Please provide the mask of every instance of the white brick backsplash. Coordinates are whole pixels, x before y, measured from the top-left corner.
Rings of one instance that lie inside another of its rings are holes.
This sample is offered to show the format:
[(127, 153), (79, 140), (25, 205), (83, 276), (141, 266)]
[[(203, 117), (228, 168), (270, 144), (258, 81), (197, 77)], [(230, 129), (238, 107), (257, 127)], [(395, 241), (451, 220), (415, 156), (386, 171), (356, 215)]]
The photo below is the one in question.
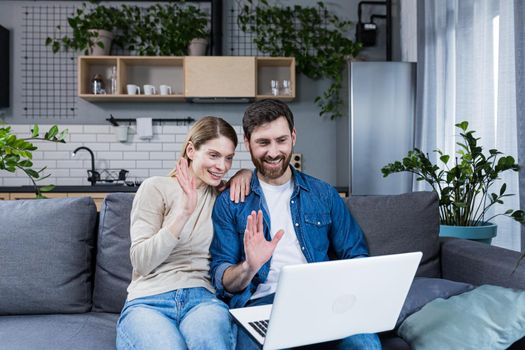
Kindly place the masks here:
[(148, 160), (150, 159), (149, 152), (125, 152), (124, 155), (123, 159), (134, 160)]
[(149, 152), (149, 159), (154, 160), (162, 160), (177, 159), (174, 152)]
[(96, 152), (95, 158), (101, 160), (99, 159), (112, 160), (120, 160), (124, 159), (123, 156), (123, 152)]
[(57, 165), (57, 161), (55, 160), (33, 160), (33, 169), (37, 170), (37, 171), (44, 167), (51, 168), (62, 168)]
[(176, 165), (176, 160), (166, 160), (162, 161), (162, 168), (165, 169), (171, 169), (175, 167)]
[(84, 125), (83, 131), (87, 134), (91, 133), (98, 134), (105, 134), (110, 132), (110, 126), (108, 125)]
[[(136, 167), (136, 163), (135, 161), (125, 160), (127, 161), (121, 160), (113, 160), (109, 162), (112, 169), (116, 169), (120, 168), (128, 170)], [(149, 162), (151, 161), (146, 161)]]
[(186, 138), (186, 135), (184, 134), (179, 134), (175, 135), (175, 140), (177, 143), (181, 143), (181, 144), (185, 142)]
[(6, 186), (18, 186), (29, 185), (32, 183), (31, 182), (27, 176), (23, 177), (19, 177), (7, 178), (7, 177), (3, 179), (3, 185)]
[(69, 177), (70, 175), (70, 170), (68, 169), (60, 169), (52, 168), (48, 168), (44, 171), (46, 175), (47, 174), (51, 174), (55, 177)]
[(136, 146), (136, 150), (139, 151), (161, 151), (163, 146), (163, 144), (153, 143), (137, 143)]
[(90, 149), (95, 152), (96, 151), (110, 151), (110, 144), (108, 143), (90, 143), (89, 146)]
[[(38, 184), (42, 185), (51, 183), (57, 185), (89, 185), (87, 178), (87, 170), (91, 168), (91, 159), (88, 152), (80, 151), (73, 159), (71, 154), (74, 149), (81, 146), (89, 147), (95, 154), (95, 166), (97, 170), (106, 169), (125, 169), (129, 171), (127, 178), (131, 181), (142, 181), (150, 176), (166, 176), (174, 166), (178, 158), (189, 127), (184, 125), (154, 125), (155, 133), (153, 140), (141, 140), (131, 133), (135, 131), (130, 128), (130, 134), (126, 143), (118, 142), (110, 125), (58, 125), (60, 130), (69, 129), (69, 136), (65, 144), (40, 141), (33, 142), (39, 149), (33, 153), (33, 168), (37, 170), (47, 167), (44, 173), (52, 175)], [(19, 171), (12, 173), (0, 170), (0, 186), (10, 186), (31, 185), (30, 181), (25, 174)], [(253, 169), (249, 154), (240, 142), (236, 150), (236, 155), (227, 179), (241, 168)], [(14, 125), (12, 129), (18, 137), (28, 137), (33, 124), (24, 125)], [(234, 126), (240, 141), (242, 141), (242, 127)], [(41, 134), (49, 130), (51, 125), (40, 126)]]
[(56, 167), (59, 168), (70, 168), (68, 169), (75, 168), (84, 168), (83, 161), (80, 159), (76, 159), (74, 160), (57, 160), (56, 163)]
[(95, 134), (71, 134), (70, 137), (70, 141), (73, 142), (95, 142), (97, 139), (97, 135)]
[(110, 150), (113, 151), (135, 151), (135, 144), (125, 143), (120, 143), (116, 142), (110, 144)]
[(170, 142), (176, 142), (176, 136), (178, 137), (179, 135), (162, 134), (160, 135), (156, 134), (158, 135), (154, 135), (154, 136), (151, 140), (151, 142), (159, 143)]
[(114, 134), (97, 134), (96, 136), (97, 142), (107, 142), (105, 143), (117, 142), (116, 137)]
[(180, 151), (182, 148), (182, 144), (180, 143), (166, 143), (162, 144), (162, 150), (165, 151)]
[(169, 169), (150, 169), (149, 172), (149, 176), (167, 176), (171, 170), (171, 168)]
[(86, 177), (87, 179), (87, 169), (70, 169), (69, 172), (71, 177), (81, 177), (79, 178)]
[(59, 160), (64, 159), (68, 159), (71, 157), (71, 153), (70, 152), (66, 152), (59, 151), (55, 152), (45, 152), (44, 155), (44, 159), (54, 159)]
[(186, 135), (189, 130), (190, 129), (186, 126), (185, 126), (165, 125), (163, 128), (163, 133), (166, 134), (182, 134)]
[(84, 129), (83, 125), (59, 125), (59, 130), (63, 130), (67, 129), (69, 134), (73, 134), (77, 133), (81, 134), (84, 133)]
[(163, 168), (162, 163), (162, 161), (154, 161), (148, 160), (150, 161), (137, 161), (136, 164), (136, 168), (141, 169), (142, 169)]

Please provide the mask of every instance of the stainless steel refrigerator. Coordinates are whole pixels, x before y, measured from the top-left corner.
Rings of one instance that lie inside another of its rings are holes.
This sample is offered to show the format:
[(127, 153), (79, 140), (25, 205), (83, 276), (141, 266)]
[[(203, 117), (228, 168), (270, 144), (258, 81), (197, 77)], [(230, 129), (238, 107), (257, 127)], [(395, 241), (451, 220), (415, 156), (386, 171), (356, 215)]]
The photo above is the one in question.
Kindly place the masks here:
[(386, 178), (382, 177), (381, 168), (387, 164), (396, 160), (401, 160), (414, 145), (414, 131), (416, 84), (416, 64), (405, 62), (349, 62), (348, 73), (349, 95), (349, 192), (353, 195), (372, 195), (395, 194), (410, 192), (412, 188), (412, 175), (407, 173), (393, 174)]

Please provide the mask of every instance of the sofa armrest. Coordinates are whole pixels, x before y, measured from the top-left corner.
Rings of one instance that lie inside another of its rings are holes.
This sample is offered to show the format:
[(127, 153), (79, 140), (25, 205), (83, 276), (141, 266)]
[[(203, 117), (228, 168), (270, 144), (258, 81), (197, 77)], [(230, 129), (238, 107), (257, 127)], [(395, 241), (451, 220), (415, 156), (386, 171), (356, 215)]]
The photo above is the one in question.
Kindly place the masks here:
[(506, 287), (525, 290), (525, 260), (515, 269), (521, 253), (514, 251), (482, 243), (462, 239), (450, 238), (441, 239), (441, 260), (442, 274), (443, 278), (477, 285), (490, 284)]

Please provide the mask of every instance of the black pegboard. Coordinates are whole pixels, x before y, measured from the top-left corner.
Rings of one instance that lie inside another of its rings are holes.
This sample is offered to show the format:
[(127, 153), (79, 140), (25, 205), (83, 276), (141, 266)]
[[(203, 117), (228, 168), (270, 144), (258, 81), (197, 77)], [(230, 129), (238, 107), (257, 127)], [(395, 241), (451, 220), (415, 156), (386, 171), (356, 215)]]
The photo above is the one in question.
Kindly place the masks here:
[(258, 51), (254, 41), (255, 34), (251, 33), (246, 33), (241, 30), (238, 24), (238, 17), (240, 10), (241, 3), (234, 1), (228, 11), (228, 22), (229, 44), (225, 51), (231, 56), (262, 56), (266, 55)]
[(77, 112), (76, 83), (76, 54), (69, 52), (60, 51), (54, 55), (50, 48), (45, 46), (46, 37), (53, 36), (57, 25), (61, 25), (62, 31), (66, 33), (69, 28), (67, 24), (67, 18), (76, 10), (75, 6), (60, 5), (46, 6), (22, 6), (22, 18), (23, 18), (20, 56), (21, 54), (22, 115), (28, 119), (37, 118), (64, 119), (70, 119), (75, 117)]
[[(232, 56), (269, 56), (269, 54), (258, 51), (256, 44), (254, 42), (255, 34), (250, 32), (247, 33), (242, 31), (238, 24), (238, 16), (241, 11), (241, 6), (243, 6), (247, 3), (240, 1), (233, 1), (230, 8), (228, 10), (228, 16), (227, 29), (229, 41), (225, 51), (228, 54)], [(329, 27), (328, 21), (320, 9), (318, 12), (321, 18), (321, 25), (326, 28)], [(254, 10), (257, 4), (247, 4)], [(315, 53), (316, 49), (314, 48), (310, 49), (311, 54)], [(299, 26), (299, 24), (295, 22), (295, 26)], [(329, 7), (326, 3), (325, 6)]]

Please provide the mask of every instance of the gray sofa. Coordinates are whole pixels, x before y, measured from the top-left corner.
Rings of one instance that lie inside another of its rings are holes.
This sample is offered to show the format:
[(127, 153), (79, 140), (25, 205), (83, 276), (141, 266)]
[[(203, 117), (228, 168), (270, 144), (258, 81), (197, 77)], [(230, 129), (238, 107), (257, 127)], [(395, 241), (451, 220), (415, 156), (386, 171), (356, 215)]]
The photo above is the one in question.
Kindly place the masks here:
[[(76, 198), (12, 201), (0, 201), (0, 349), (115, 349), (115, 324), (126, 297), (126, 290), (132, 272), (129, 257), (129, 215), (134, 194), (116, 193), (107, 195), (99, 215), (91, 198)], [(511, 275), (519, 253), (474, 242), (454, 239), (440, 240), (438, 236), (438, 216), (437, 197), (430, 191), (395, 196), (351, 197), (348, 201), (349, 208), (364, 230), (372, 256), (420, 250), (424, 255), (416, 276), (448, 279), (477, 285), (488, 283), (525, 290), (525, 266), (521, 266)], [(391, 331), (381, 334), (383, 349), (409, 349), (409, 345)], [(523, 338), (510, 348), (515, 349), (524, 348)], [(417, 293), (427, 293), (424, 288)]]

